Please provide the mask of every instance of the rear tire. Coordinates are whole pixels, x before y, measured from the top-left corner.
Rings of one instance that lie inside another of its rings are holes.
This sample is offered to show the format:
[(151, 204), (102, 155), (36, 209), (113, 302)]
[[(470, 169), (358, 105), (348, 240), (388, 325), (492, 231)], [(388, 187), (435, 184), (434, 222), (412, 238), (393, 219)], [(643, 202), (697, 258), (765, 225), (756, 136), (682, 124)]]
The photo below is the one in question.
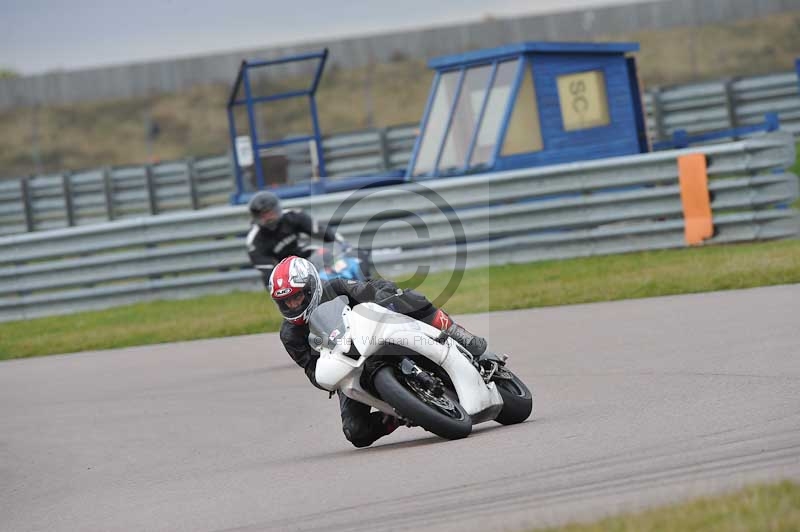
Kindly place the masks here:
[(400, 415), (429, 431), (441, 437), (448, 439), (458, 439), (467, 437), (472, 431), (472, 419), (460, 404), (452, 391), (445, 390), (443, 397), (438, 398), (422, 390), (416, 389), (394, 366), (384, 366), (374, 376), (373, 384), (382, 399), (396, 409)]
[(493, 380), (503, 400), (504, 405), (500, 413), (494, 420), (505, 425), (517, 424), (522, 422), (529, 418), (533, 410), (533, 399), (532, 394), (528, 388), (517, 376), (507, 369), (503, 368), (498, 372), (500, 374)]

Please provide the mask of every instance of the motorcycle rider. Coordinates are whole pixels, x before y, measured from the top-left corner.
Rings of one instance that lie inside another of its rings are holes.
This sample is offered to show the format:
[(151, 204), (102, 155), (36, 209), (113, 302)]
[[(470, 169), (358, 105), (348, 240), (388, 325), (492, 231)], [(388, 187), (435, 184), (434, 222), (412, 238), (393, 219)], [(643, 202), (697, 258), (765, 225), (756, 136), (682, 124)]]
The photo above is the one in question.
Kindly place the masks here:
[(307, 259), (315, 249), (304, 246), (309, 236), (327, 243), (336, 241), (340, 243), (345, 252), (352, 248), (332, 227), (320, 224), (309, 215), (299, 210), (282, 210), (280, 199), (270, 191), (262, 191), (255, 194), (250, 200), (248, 204), (252, 225), (246, 238), (247, 249), (251, 264), (260, 271), (265, 288), (268, 284), (270, 275), (275, 265), (281, 260), (289, 256), (300, 256)]
[[(456, 323), (442, 310), (437, 308), (423, 295), (413, 290), (403, 290), (391, 281), (380, 279), (365, 281), (356, 281), (337, 278), (330, 281), (321, 281), (318, 272), (310, 262), (302, 258), (294, 256), (283, 259), (272, 271), (268, 285), (270, 295), (284, 318), (280, 331), (280, 339), (288, 353), (297, 364), (302, 367), (311, 383), (322, 390), (315, 380), (316, 363), (319, 355), (308, 343), (309, 328), (308, 319), (320, 303), (329, 301), (341, 295), (347, 296), (348, 304), (352, 307), (360, 303), (373, 302), (426, 323), (440, 330), (464, 346), (474, 357), (479, 358), (486, 352), (487, 343), (484, 338), (473, 335)], [(339, 392), (339, 399), (343, 431), (347, 439), (356, 447), (365, 447), (396, 429), (399, 423), (396, 418), (377, 412), (371, 413), (368, 405), (353, 400)]]

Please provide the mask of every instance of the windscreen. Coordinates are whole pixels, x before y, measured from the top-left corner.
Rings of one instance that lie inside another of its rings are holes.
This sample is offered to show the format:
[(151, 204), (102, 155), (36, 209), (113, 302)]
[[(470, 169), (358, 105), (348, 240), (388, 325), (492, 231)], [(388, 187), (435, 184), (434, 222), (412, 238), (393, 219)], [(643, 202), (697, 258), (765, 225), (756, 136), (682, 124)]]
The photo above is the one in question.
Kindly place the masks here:
[(309, 345), (316, 350), (326, 347), (332, 349), (336, 346), (337, 341), (341, 341), (346, 329), (343, 317), (343, 311), (348, 305), (348, 301), (346, 296), (339, 296), (333, 300), (321, 304), (312, 312), (309, 322), (309, 326), (310, 332), (308, 337)]

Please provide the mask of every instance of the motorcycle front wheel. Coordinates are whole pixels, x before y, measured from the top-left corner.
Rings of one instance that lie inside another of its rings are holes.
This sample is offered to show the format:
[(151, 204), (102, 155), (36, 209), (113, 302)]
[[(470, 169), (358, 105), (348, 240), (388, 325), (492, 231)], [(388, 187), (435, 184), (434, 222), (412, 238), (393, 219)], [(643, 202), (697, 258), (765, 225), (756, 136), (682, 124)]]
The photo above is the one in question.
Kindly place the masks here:
[(502, 367), (495, 375), (493, 380), (503, 400), (504, 404), (500, 413), (494, 420), (504, 425), (508, 425), (520, 423), (526, 420), (532, 414), (533, 408), (533, 399), (531, 391), (528, 388), (514, 373)]
[(422, 427), (428, 431), (447, 439), (458, 439), (467, 437), (472, 431), (472, 422), (471, 418), (458, 401), (454, 393), (449, 390), (445, 390), (443, 395), (438, 397), (420, 385), (415, 381), (405, 376), (396, 368), (392, 366), (384, 366), (374, 376), (373, 384), (382, 399), (393, 407), (403, 417)]

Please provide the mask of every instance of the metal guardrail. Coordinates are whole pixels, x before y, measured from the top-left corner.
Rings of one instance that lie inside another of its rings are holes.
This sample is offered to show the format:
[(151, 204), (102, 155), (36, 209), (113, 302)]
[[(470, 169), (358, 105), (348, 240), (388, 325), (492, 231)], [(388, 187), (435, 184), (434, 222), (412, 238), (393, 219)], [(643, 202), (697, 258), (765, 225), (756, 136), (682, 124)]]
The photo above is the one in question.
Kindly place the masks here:
[[(86, 225), (141, 216), (202, 209), (209, 207), (229, 204), (233, 186), (232, 162), (227, 155), (207, 158), (165, 162), (152, 165), (94, 169), (81, 172), (39, 176), (14, 180), (0, 180), (0, 236), (20, 233)], [(330, 136), (323, 140), (330, 175), (334, 178), (346, 176), (375, 175), (406, 167), (417, 134), (416, 126), (405, 125)], [(290, 184), (311, 180), (312, 172), (309, 151), (302, 149), (289, 155)]]
[(647, 90), (644, 95), (649, 137), (655, 141), (667, 140), (679, 129), (691, 135), (719, 130), (733, 129), (762, 122), (767, 113), (777, 113), (782, 130), (790, 132), (796, 136), (800, 135), (800, 84), (797, 71), (776, 74), (679, 86), (668, 88)]
[[(465, 267), (686, 246), (677, 167), (678, 155), (701, 152), (707, 154), (715, 233), (708, 243), (738, 242), (799, 236), (800, 214), (786, 206), (798, 198), (798, 178), (790, 173), (775, 173), (795, 162), (795, 141), (788, 133), (775, 133), (738, 142), (681, 150), (459, 178), (443, 179), (382, 189), (369, 189), (286, 201), (287, 206), (301, 206), (320, 220), (336, 222), (347, 239), (362, 246), (374, 238), (374, 246), (388, 249), (373, 256), (380, 272), (388, 277), (414, 271), (420, 264), (434, 271), (453, 268), (459, 251), (466, 250)], [(258, 274), (249, 267), (243, 239), (249, 225), (245, 209), (241, 206), (212, 208), (201, 211), (117, 221), (109, 223), (0, 238), (0, 322), (140, 302), (238, 290), (263, 290)], [(455, 243), (465, 239), (464, 249)]]
[[(92, 170), (78, 173), (0, 181), (0, 236), (96, 223), (106, 221), (228, 204), (233, 185), (231, 162), (227, 156), (204, 159), (168, 162), (150, 166)], [(649, 136), (654, 141), (667, 141), (680, 129), (691, 135), (712, 131), (732, 129), (762, 123), (766, 113), (777, 113), (782, 130), (800, 137), (800, 84), (796, 71), (778, 74), (650, 90), (644, 94)], [(406, 125), (330, 136), (324, 139), (324, 148), (328, 172), (333, 179), (363, 175), (379, 175), (406, 167), (416, 138), (416, 125)], [(313, 174), (309, 150), (297, 147), (285, 153), (289, 161), (288, 174), (290, 184), (309, 183)], [(713, 140), (719, 142), (738, 139), (733, 137)]]
[[(411, 155), (418, 131), (418, 124), (410, 124), (332, 135), (323, 139), (323, 150), (325, 158), (325, 167), (329, 178), (333, 178), (380, 175), (393, 170), (405, 170)], [(286, 145), (286, 154), (289, 161), (289, 184), (309, 182), (314, 174), (311, 157), (311, 149), (307, 149), (302, 145)]]
[(229, 158), (224, 156), (194, 160), (174, 161), (146, 166), (95, 169), (81, 172), (0, 181), (0, 235), (76, 226), (141, 216), (203, 208), (228, 202), (232, 182)]

